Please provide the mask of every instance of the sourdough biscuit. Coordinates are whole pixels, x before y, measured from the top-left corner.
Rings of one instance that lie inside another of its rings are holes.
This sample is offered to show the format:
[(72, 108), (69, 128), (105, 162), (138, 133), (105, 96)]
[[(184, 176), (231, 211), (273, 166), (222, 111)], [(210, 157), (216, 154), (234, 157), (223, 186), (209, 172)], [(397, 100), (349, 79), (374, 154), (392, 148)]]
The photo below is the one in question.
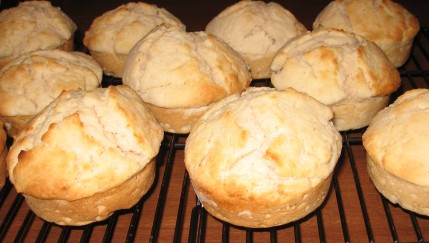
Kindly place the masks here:
[(77, 28), (75, 23), (63, 12), (58, 8), (51, 5), (50, 1), (23, 1), (16, 7), (4, 10), (0, 12), (0, 69), (15, 58), (24, 53), (42, 49), (60, 49), (68, 51), (73, 50), (74, 34)]
[(391, 105), (377, 114), (372, 121), (362, 137), (364, 146), (367, 152), (368, 172), (371, 179), (378, 191), (389, 200), (393, 203), (397, 204), (406, 209), (424, 215), (429, 216), (429, 152), (427, 148), (429, 147), (429, 130), (427, 124), (429, 117), (429, 90), (425, 89), (415, 89), (404, 93)]
[(280, 91), (270, 88), (250, 88), (241, 94), (232, 95), (213, 104), (195, 125), (188, 137), (185, 149), (185, 165), (196, 194), (206, 210), (215, 217), (233, 224), (241, 226), (259, 228), (270, 227), (285, 224), (300, 219), (315, 210), (324, 200), (328, 192), (334, 168), (341, 153), (342, 143), (341, 137), (331, 121), (333, 115), (330, 109), (309, 96), (291, 89)]
[(361, 128), (368, 125), (377, 112), (387, 106), (390, 94), (397, 90), (401, 82), (399, 73), (379, 47), (374, 43), (352, 33), (331, 29), (319, 29), (312, 32), (293, 39), (282, 47), (274, 58), (271, 68), (273, 73), (271, 79), (275, 88), (280, 89), (291, 87), (299, 91), (307, 93), (323, 103), (330, 106), (334, 113), (334, 125), (341, 131)]
[(206, 28), (206, 32), (217, 36), (225, 41), (235, 50), (243, 56), (250, 68), (253, 79), (270, 78), (270, 65), (273, 58), (278, 49), (291, 38), (297, 35), (303, 34), (307, 31), (304, 25), (299, 22), (292, 13), (280, 5), (274, 2), (266, 3), (262, 1), (240, 1), (225, 9), (209, 22)]
[(102, 80), (102, 70), (99, 64), (90, 56), (80, 52), (68, 52), (60, 50), (41, 50), (27, 53), (26, 53), (15, 59), (0, 71), (0, 95), (2, 98), (0, 105), (0, 120), (4, 121), (6, 125), (8, 134), (13, 136), (26, 125), (24, 124), (38, 113), (56, 98), (64, 90), (71, 90), (75, 89), (90, 90), (98, 87)]
[(90, 27), (85, 33), (83, 41), (85, 46), (89, 49), (90, 53), (103, 67), (104, 73), (117, 77), (122, 77), (123, 68), (126, 57), (133, 46), (151, 30), (160, 24), (164, 24), (170, 26), (177, 26), (186, 29), (179, 19), (163, 8), (160, 8), (155, 5), (142, 2), (131, 2), (122, 5), (95, 18)]
[(15, 138), (7, 158), (9, 177), (18, 192), (23, 194), (30, 208), (43, 219), (62, 225), (82, 225), (108, 218), (115, 210), (130, 208), (150, 189), (155, 177), (155, 162), (154, 158), (157, 154), (163, 137), (163, 131), (152, 114), (144, 105), (139, 95), (129, 87), (122, 85), (94, 89), (90, 91), (76, 90), (64, 92), (33, 119), (27, 125)]
[(158, 26), (134, 46), (127, 58), (124, 70), (123, 83), (128, 85), (137, 91), (145, 102), (155, 115), (166, 132), (179, 133), (189, 133), (193, 124), (205, 111), (210, 104), (231, 94), (240, 93), (249, 86), (251, 79), (246, 63), (237, 53), (221, 40), (204, 32), (189, 32), (177, 27)]
[(313, 24), (313, 29), (322, 28), (331, 28), (340, 29), (360, 35), (367, 39), (376, 43), (385, 53), (394, 66), (398, 67), (404, 64), (408, 59), (414, 39), (420, 28), (418, 20), (409, 12), (399, 4), (389, 0), (335, 0), (326, 6), (316, 18)]

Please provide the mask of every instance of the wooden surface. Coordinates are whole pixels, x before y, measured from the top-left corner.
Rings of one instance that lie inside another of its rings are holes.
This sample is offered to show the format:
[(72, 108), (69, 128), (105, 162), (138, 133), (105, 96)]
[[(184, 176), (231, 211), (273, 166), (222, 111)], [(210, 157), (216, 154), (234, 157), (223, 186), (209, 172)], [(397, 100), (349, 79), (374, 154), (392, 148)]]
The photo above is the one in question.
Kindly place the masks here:
[[(201, 239), (206, 242), (221, 242), (223, 237), (231, 242), (268, 242), (276, 240), (280, 242), (315, 242), (319, 241), (334, 242), (366, 242), (370, 241), (381, 242), (416, 242), (420, 241), (419, 234), (425, 240), (429, 241), (429, 218), (411, 214), (383, 200), (370, 181), (366, 172), (365, 152), (359, 141), (361, 134), (360, 130), (343, 134), (344, 142), (344, 149), (338, 164), (330, 192), (325, 202), (319, 210), (300, 221), (274, 229), (252, 230), (226, 225), (201, 211), (196, 205), (195, 196), (191, 187), (187, 183), (183, 187), (185, 172), (183, 161), (183, 144), (186, 138), (182, 136), (178, 138), (179, 145), (174, 150), (165, 145), (158, 156), (158, 172), (157, 179), (151, 191), (142, 200), (135, 238), (136, 242), (172, 242), (175, 235), (180, 242), (187, 242), (194, 232), (191, 227), (199, 228), (192, 220), (192, 215), (199, 217), (197, 221), (203, 228)], [(70, 242), (88, 241), (93, 242), (100, 242), (104, 239), (114, 242), (122, 242), (126, 239), (130, 225), (133, 209), (121, 211), (112, 219), (85, 227), (64, 227), (48, 224), (30, 212), (26, 204), (21, 197), (17, 196), (10, 184), (8, 189), (1, 192), (5, 199), (0, 209), (0, 222), (8, 227), (3, 236), (4, 242), (10, 242), (16, 239), (31, 243), (39, 239), (54, 242), (64, 239)], [(208, 21), (227, 6), (231, 5), (234, 1), (201, 1), (196, 0), (180, 1), (170, 0), (166, 1), (148, 1), (168, 10), (181, 20), (187, 27), (188, 32), (203, 30)], [(78, 26), (78, 33), (83, 34), (95, 17), (124, 3), (126, 1), (86, 0), (60, 0), (51, 2), (58, 6), (74, 20)], [(288, 9), (303, 23), (309, 28), (316, 15), (329, 1), (316, 0), (310, 1), (287, 0), (278, 2)], [(429, 1), (425, 0), (402, 1), (398, 1), (418, 17), (422, 26), (429, 26)], [(428, 71), (409, 77), (404, 76), (403, 85), (397, 95), (405, 90), (417, 87), (427, 87)], [(412, 63), (407, 66), (407, 70), (429, 70), (426, 56), (417, 50), (418, 64), (423, 64), (423, 68)], [(16, 214), (11, 219), (11, 223), (4, 222), (9, 218), (12, 205), (16, 205)], [(165, 201), (160, 202), (160, 189), (164, 189)], [(423, 44), (428, 51), (429, 44), (423, 37)], [(180, 205), (181, 197), (185, 191), (184, 203)], [(177, 222), (179, 212), (183, 212), (183, 217)], [(166, 144), (173, 138), (167, 134)], [(14, 1), (2, 2), (4, 7)], [(388, 220), (390, 212), (392, 216), (390, 225)], [(154, 223), (157, 214), (160, 220)], [(172, 174), (165, 178), (165, 172)]]

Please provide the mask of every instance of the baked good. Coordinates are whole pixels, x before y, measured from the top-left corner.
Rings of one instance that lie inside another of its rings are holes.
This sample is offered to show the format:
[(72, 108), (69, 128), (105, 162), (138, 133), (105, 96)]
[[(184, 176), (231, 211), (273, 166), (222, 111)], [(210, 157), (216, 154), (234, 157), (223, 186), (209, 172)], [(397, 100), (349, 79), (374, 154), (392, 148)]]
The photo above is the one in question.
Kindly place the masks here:
[(89, 55), (79, 52), (68, 52), (57, 49), (53, 50), (41, 50), (30, 52), (23, 54), (11, 62), (0, 70), (0, 97), (2, 97), (2, 102), (0, 102), (0, 120), (4, 121), (6, 125), (8, 134), (14, 136), (25, 124), (29, 120), (56, 98), (64, 90), (80, 89), (87, 90), (93, 89), (99, 86), (102, 80), (102, 70), (99, 64)]
[(380, 46), (394, 66), (398, 67), (404, 64), (407, 60), (409, 56), (414, 38), (419, 30), (419, 23), (416, 17), (415, 17), (403, 7), (399, 4), (389, 0), (335, 0), (328, 4), (317, 16), (313, 24), (313, 29), (320, 28), (331, 28), (340, 29), (360, 35)]
[(225, 41), (235, 50), (243, 56), (250, 68), (253, 79), (270, 78), (270, 66), (273, 56), (277, 51), (286, 41), (295, 36), (305, 33), (307, 30), (304, 25), (299, 22), (292, 13), (279, 4), (272, 2), (266, 3), (262, 1), (239, 1), (225, 9), (210, 21), (206, 27), (206, 32), (217, 36)]
[(341, 136), (330, 120), (333, 116), (331, 109), (307, 95), (288, 88), (279, 92), (272, 88), (254, 86), (241, 94), (235, 94), (214, 103), (194, 126), (187, 139), (185, 150), (185, 165), (194, 189), (203, 206), (211, 215), (235, 225), (256, 228), (270, 227), (285, 224), (300, 219), (315, 210), (324, 200), (328, 192), (334, 168), (340, 155), (342, 144)]
[(73, 50), (74, 34), (77, 28), (74, 22), (63, 12), (59, 8), (52, 6), (50, 1), (25, 1), (20, 3), (17, 7), (6, 9), (0, 12), (0, 69), (15, 58), (24, 53), (36, 50), (45, 49), (60, 49), (68, 51)]
[(137, 91), (163, 127), (164, 131), (174, 133), (189, 133), (193, 124), (205, 111), (210, 104), (233, 93), (239, 93), (249, 86), (251, 77), (245, 62), (237, 53), (221, 40), (204, 32), (186, 32), (183, 28), (169, 27), (162, 25), (153, 30), (134, 46), (126, 60), (123, 76), (123, 83), (128, 85)]
[(29, 122), (14, 140), (7, 158), (9, 177), (18, 192), (23, 194), (30, 208), (39, 216), (45, 220), (62, 225), (82, 225), (105, 219), (116, 210), (132, 207), (146, 193), (153, 183), (155, 175), (155, 163), (154, 158), (157, 154), (163, 137), (163, 131), (151, 113), (143, 104), (138, 94), (127, 86), (121, 85), (87, 91), (79, 90), (65, 91), (45, 109)]
[(334, 123), (339, 131), (361, 128), (368, 125), (370, 121), (377, 112), (387, 106), (390, 94), (397, 90), (400, 84), (400, 74), (377, 45), (355, 34), (333, 29), (319, 29), (294, 39), (284, 45), (274, 58), (271, 66), (272, 74), (271, 81), (275, 88), (280, 89), (290, 87), (308, 94), (325, 104), (330, 106), (334, 113)]
[(429, 118), (429, 89), (417, 89), (408, 91), (396, 99), (394, 103), (376, 115), (363, 135), (363, 144), (367, 153), (367, 167), (370, 178), (379, 192), (394, 204), (398, 204), (408, 210), (424, 215), (429, 216), (429, 153), (428, 149), (429, 145), (429, 129), (427, 125)]
[(133, 46), (151, 30), (158, 25), (162, 24), (176, 26), (186, 29), (179, 19), (163, 8), (160, 8), (155, 5), (142, 2), (131, 2), (104, 13), (100, 16), (94, 19), (89, 29), (85, 33), (83, 41), (84, 45), (89, 49), (90, 53), (102, 66), (105, 73), (115, 77), (122, 77), (123, 68), (126, 57)]
[(2, 122), (0, 120), (0, 190), (2, 189), (5, 183), (7, 176), (6, 158), (8, 151), (7, 144), (7, 136), (5, 130), (4, 130)]

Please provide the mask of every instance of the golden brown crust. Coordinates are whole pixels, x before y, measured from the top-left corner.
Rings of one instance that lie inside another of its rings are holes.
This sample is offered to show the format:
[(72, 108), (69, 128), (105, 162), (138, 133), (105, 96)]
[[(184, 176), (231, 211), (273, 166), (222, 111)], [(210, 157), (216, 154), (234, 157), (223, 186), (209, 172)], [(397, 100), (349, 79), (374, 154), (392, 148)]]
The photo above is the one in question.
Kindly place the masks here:
[(4, 10), (0, 14), (0, 41), (0, 68), (4, 66), (10, 61), (22, 54), (32, 51), (43, 49), (53, 49), (60, 48), (68, 51), (73, 49), (73, 39), (74, 33), (77, 27), (73, 21), (57, 7), (53, 7), (49, 1), (26, 1), (21, 3), (16, 7)]
[(212, 105), (194, 126), (187, 140), (185, 151), (185, 164), (196, 192), (203, 204), (214, 216), (237, 225), (249, 227), (268, 227), (284, 224), (303, 217), (320, 205), (327, 193), (333, 171), (341, 150), (341, 137), (330, 121), (332, 114), (330, 109), (308, 96), (291, 89), (282, 91), (266, 88), (250, 88), (241, 95), (232, 95)]
[[(79, 203), (101, 202), (100, 195), (105, 195), (119, 202), (109, 201), (106, 210), (122, 208), (122, 202), (116, 198), (130, 196), (120, 193), (127, 193), (134, 190), (140, 193), (141, 187), (149, 183), (141, 179), (127, 184), (127, 190), (119, 190), (113, 189), (121, 186), (142, 171), (158, 152), (163, 135), (162, 129), (152, 114), (144, 105), (139, 95), (128, 86), (122, 85), (104, 89), (100, 88), (89, 91), (77, 90), (64, 92), (45, 109), (31, 120), (15, 138), (7, 158), (10, 180), (14, 185), (17, 191), (33, 201), (42, 203), (36, 212), (45, 212), (49, 215), (38, 214), (41, 218), (50, 217), (50, 214), (58, 214), (70, 217), (86, 206)], [(80, 212), (75, 216), (84, 218), (60, 221), (65, 224), (77, 224), (81, 221), (87, 224), (87, 218), (102, 217), (106, 216), (104, 211), (94, 216), (94, 211), (89, 210)], [(53, 202), (52, 206), (75, 207), (73, 212), (60, 208), (53, 213), (56, 208), (50, 209), (44, 209), (44, 204)], [(111, 190), (121, 195), (109, 195)], [(129, 199), (135, 202), (139, 199), (134, 197)], [(153, 181), (152, 174), (147, 180)], [(128, 206), (132, 204), (126, 200)]]
[(126, 57), (133, 46), (151, 30), (160, 24), (164, 24), (170, 26), (176, 26), (186, 29), (179, 19), (163, 8), (160, 8), (155, 5), (142, 2), (131, 2), (122, 5), (112, 10), (106, 12), (94, 19), (89, 29), (85, 33), (83, 41), (85, 45), (90, 51), (93, 56), (102, 66), (106, 74), (121, 78)]
[(75, 226), (84, 225), (97, 221), (101, 221), (107, 218), (116, 211), (122, 209), (127, 209), (133, 206), (149, 190), (153, 183), (155, 176), (156, 163), (152, 159), (142, 170), (122, 184), (108, 190), (96, 194), (90, 197), (70, 201), (62, 199), (45, 199), (24, 195), (29, 207), (38, 215), (42, 215), (44, 220), (61, 225), (71, 225)]
[(398, 67), (405, 63), (408, 58), (414, 38), (419, 30), (419, 23), (416, 18), (399, 4), (389, 0), (336, 0), (327, 5), (316, 18), (313, 24), (314, 29), (321, 28), (331, 28), (340, 29), (358, 34), (375, 43), (380, 46), (394, 66)]
[[(289, 87), (308, 94), (325, 104), (331, 106), (334, 110), (334, 123), (340, 131), (359, 128), (366, 126), (375, 114), (382, 108), (383, 100), (387, 100), (390, 94), (397, 90), (400, 84), (400, 76), (398, 71), (389, 61), (380, 48), (376, 45), (355, 34), (333, 29), (319, 29), (309, 33), (295, 38), (283, 46), (275, 56), (271, 66), (272, 75), (271, 79), (274, 86), (279, 90)], [(347, 112), (366, 112), (366, 114), (351, 114)], [(341, 120), (341, 124), (336, 123)]]
[(225, 9), (210, 21), (206, 27), (206, 31), (211, 34), (215, 35), (222, 39), (243, 56), (250, 68), (253, 79), (270, 78), (270, 73), (269, 67), (274, 56), (278, 49), (292, 37), (305, 33), (307, 30), (304, 25), (299, 22), (291, 12), (274, 2), (266, 3), (262, 1), (239, 1)]
[(402, 95), (391, 105), (377, 114), (371, 122), (363, 137), (363, 144), (367, 152), (368, 164), (368, 171), (371, 178), (379, 191), (390, 200), (394, 203), (398, 203), (403, 207), (409, 210), (429, 216), (429, 205), (425, 199), (429, 197), (429, 158), (427, 149), (429, 145), (427, 138), (429, 135), (429, 130), (427, 124), (429, 117), (429, 90), (425, 89), (416, 89), (407, 92)]
[[(261, 201), (260, 198), (251, 201), (238, 199), (232, 203), (224, 202), (220, 202), (215, 206), (205, 199), (205, 195), (210, 192), (199, 191), (198, 187), (194, 186), (193, 187), (203, 204), (205, 209), (211, 214), (217, 218), (235, 225), (244, 226), (254, 228), (266, 228), (281, 225), (298, 220), (311, 213), (323, 203), (329, 190), (332, 174), (331, 176), (307, 191), (300, 192), (289, 197), (286, 203), (277, 201), (279, 200), (271, 200)], [(237, 218), (237, 210), (225, 210), (231, 206), (239, 204), (241, 208), (246, 208), (250, 210), (246, 211), (242, 211)], [(269, 199), (270, 195), (269, 195), (264, 199)]]
[(363, 142), (367, 152), (374, 161), (382, 168), (402, 179), (421, 186), (429, 186), (429, 156), (427, 156), (427, 146), (429, 142), (426, 139), (429, 134), (429, 129), (427, 129), (427, 119), (429, 119), (429, 91), (426, 89), (415, 89), (404, 93), (391, 105), (377, 114), (374, 118), (363, 136)]

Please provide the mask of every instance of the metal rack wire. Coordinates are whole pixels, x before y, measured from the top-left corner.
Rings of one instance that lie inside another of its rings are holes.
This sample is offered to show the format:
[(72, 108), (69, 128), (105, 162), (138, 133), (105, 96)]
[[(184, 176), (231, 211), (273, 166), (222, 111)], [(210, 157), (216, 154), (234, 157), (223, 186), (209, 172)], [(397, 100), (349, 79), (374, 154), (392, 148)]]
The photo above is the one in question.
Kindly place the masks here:
[[(306, 242), (310, 241), (331, 242), (424, 242), (429, 240), (429, 218), (406, 211), (390, 203), (370, 186), (361, 158), (355, 158), (363, 148), (361, 138), (364, 129), (355, 131), (343, 132), (343, 151), (332, 181), (332, 187), (327, 199), (323, 205), (304, 219), (279, 227), (267, 229), (250, 229), (233, 226), (215, 219), (206, 212), (193, 193), (188, 176), (182, 165), (186, 136), (182, 135), (166, 134), (158, 157), (158, 174), (157, 181), (151, 190), (131, 209), (119, 211), (105, 221), (79, 227), (65, 227), (45, 222), (30, 211), (22, 196), (17, 194), (9, 181), (0, 192), (0, 241), (31, 242), (67, 242), (72, 241), (91, 242), (98, 238), (104, 242), (127, 242), (140, 241), (159, 242), (160, 236), (170, 239), (169, 242), (229, 242), (233, 234), (247, 242)], [(411, 56), (407, 64), (399, 69), (403, 82), (401, 88), (392, 96), (393, 100), (408, 89), (419, 88), (429, 88), (429, 29), (423, 27), (416, 39)], [(120, 84), (119, 80), (105, 78), (104, 85)], [(252, 85), (270, 85), (266, 79)], [(398, 228), (398, 220), (402, 222), (406, 221), (407, 227)], [(382, 218), (383, 224), (374, 224), (375, 218)], [(172, 187), (179, 188), (177, 195), (172, 195)], [(346, 190), (346, 183), (355, 184)], [(346, 203), (353, 199), (353, 203)], [(381, 236), (380, 232), (386, 233)]]

